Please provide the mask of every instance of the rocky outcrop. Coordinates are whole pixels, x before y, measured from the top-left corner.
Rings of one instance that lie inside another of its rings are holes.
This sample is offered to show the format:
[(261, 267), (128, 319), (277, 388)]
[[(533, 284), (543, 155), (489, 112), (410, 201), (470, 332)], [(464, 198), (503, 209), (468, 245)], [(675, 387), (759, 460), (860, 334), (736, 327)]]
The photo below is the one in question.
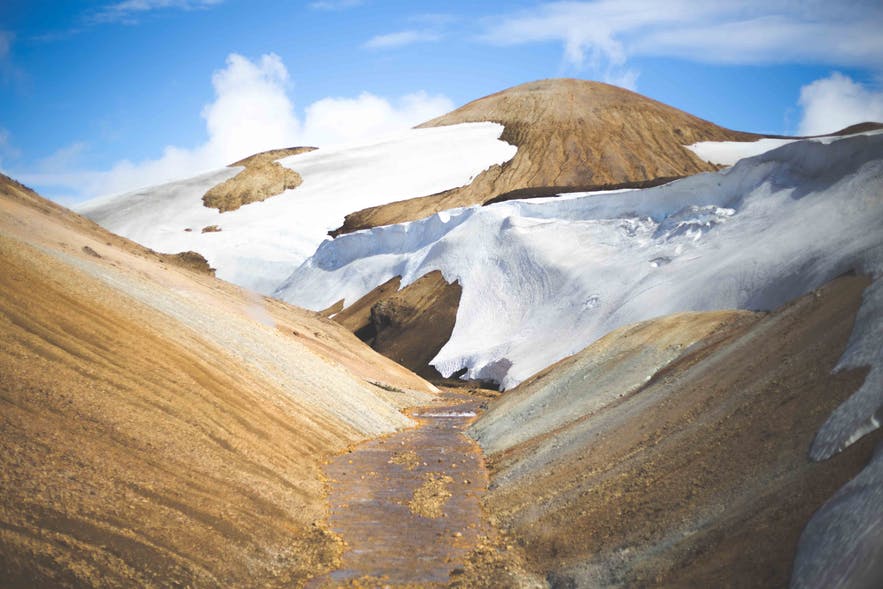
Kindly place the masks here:
[(277, 163), (278, 159), (315, 150), (315, 147), (293, 147), (263, 152), (233, 163), (230, 167), (243, 166), (245, 169), (235, 176), (211, 188), (203, 197), (203, 202), (206, 207), (218, 209), (221, 213), (235, 210), (250, 203), (259, 202), (280, 194), (286, 190), (295, 188), (302, 183), (302, 178), (298, 173)]
[(350, 306), (334, 316), (334, 320), (348, 328), (376, 351), (427, 378), (437, 380), (442, 377), (429, 363), (449, 339), (454, 326), (461, 293), (460, 285), (456, 282), (448, 284), (438, 270), (425, 275), (399, 291), (400, 278), (396, 277), (376, 288)]

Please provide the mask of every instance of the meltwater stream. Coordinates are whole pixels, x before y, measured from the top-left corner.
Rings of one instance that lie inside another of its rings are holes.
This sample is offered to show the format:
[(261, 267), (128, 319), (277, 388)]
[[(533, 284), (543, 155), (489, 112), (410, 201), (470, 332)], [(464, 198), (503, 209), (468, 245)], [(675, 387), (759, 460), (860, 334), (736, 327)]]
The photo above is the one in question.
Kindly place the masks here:
[(369, 441), (334, 459), (325, 469), (330, 485), (331, 512), (329, 526), (347, 543), (340, 569), (310, 582), (310, 587), (327, 587), (350, 583), (357, 586), (414, 585), (427, 586), (447, 584), (452, 570), (462, 566), (465, 557), (490, 530), (481, 518), (480, 500), (488, 481), (481, 453), (477, 445), (462, 432), (475, 416), (479, 401), (461, 395), (445, 394), (443, 404), (415, 409), (409, 414), (420, 424), (417, 428)]

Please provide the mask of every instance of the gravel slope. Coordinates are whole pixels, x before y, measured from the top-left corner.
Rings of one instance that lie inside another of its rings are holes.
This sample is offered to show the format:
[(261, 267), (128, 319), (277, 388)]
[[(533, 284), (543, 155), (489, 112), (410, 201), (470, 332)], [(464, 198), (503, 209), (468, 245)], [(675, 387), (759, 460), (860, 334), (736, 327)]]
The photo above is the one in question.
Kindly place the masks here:
[[(335, 323), (165, 262), (163, 257), (115, 236), (0, 176), (0, 439), (0, 577), (4, 586), (292, 586), (336, 563), (340, 543), (322, 527), (327, 510), (321, 462), (353, 442), (410, 425), (398, 408), (431, 398), (429, 384), (375, 353)], [(383, 383), (386, 391), (368, 381)]]

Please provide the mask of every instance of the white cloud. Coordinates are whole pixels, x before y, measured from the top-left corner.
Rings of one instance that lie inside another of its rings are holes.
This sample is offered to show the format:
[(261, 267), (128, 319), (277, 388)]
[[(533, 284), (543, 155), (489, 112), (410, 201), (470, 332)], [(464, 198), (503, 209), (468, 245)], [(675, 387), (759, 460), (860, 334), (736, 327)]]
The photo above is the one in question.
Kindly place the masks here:
[(97, 24), (121, 22), (131, 24), (137, 21), (137, 17), (156, 10), (167, 9), (192, 10), (206, 8), (220, 3), (224, 0), (125, 0), (106, 5), (89, 14), (86, 19), (89, 24)]
[(280, 57), (274, 54), (265, 54), (255, 63), (237, 54), (231, 54), (227, 60), (227, 68), (217, 71), (211, 78), (217, 99), (204, 108), (202, 113), (210, 139), (207, 146), (212, 160), (233, 160), (271, 146), (279, 146), (299, 134), (300, 125), (294, 113), (293, 105), (288, 96), (289, 74)]
[(370, 49), (386, 49), (397, 48), (417, 43), (438, 41), (442, 38), (441, 34), (430, 30), (406, 30), (375, 36), (368, 40), (363, 46)]
[(51, 184), (70, 188), (90, 196), (122, 192), (143, 186), (165, 182), (222, 166), (253, 153), (267, 149), (286, 146), (300, 134), (300, 125), (286, 91), (289, 80), (288, 73), (280, 58), (274, 54), (265, 55), (255, 62), (236, 54), (231, 54), (224, 69), (215, 72), (212, 78), (216, 100), (204, 108), (201, 114), (205, 122), (209, 140), (200, 146), (191, 149), (168, 145), (160, 158), (134, 163), (127, 160), (119, 161), (110, 171), (75, 171), (66, 166), (48, 167), (45, 159), (40, 166), (43, 173), (36, 177), (25, 175), (34, 184)]
[(883, 122), (883, 91), (870, 90), (838, 71), (826, 78), (817, 80), (801, 88), (799, 104), (802, 109), (802, 118), (797, 132), (801, 135), (817, 135), (833, 132), (854, 124), (870, 121)]
[(288, 92), (290, 85), (289, 74), (281, 59), (275, 54), (268, 54), (255, 61), (231, 53), (224, 68), (214, 73), (211, 79), (217, 98), (201, 110), (208, 136), (207, 142), (194, 148), (167, 146), (160, 158), (138, 162), (123, 160), (107, 171), (90, 171), (75, 168), (76, 159), (86, 148), (85, 144), (76, 144), (60, 150), (42, 161), (35, 172), (15, 175), (23, 181), (42, 187), (54, 187), (78, 194), (82, 198), (122, 192), (195, 175), (201, 172), (221, 167), (251, 154), (269, 149), (301, 145), (327, 146), (333, 144), (368, 141), (390, 133), (408, 128), (451, 110), (454, 106), (449, 99), (420, 92), (405, 96), (393, 103), (385, 99), (366, 92), (355, 98), (325, 98), (307, 106), (303, 121), (297, 116)]
[(701, 62), (751, 64), (810, 62), (880, 68), (883, 43), (880, 26), (883, 21), (883, 5), (872, 0), (797, 3), (786, 0), (749, 0), (731, 3), (699, 2), (688, 0), (595, 0), (584, 2), (554, 2), (495, 19), (483, 36), (484, 41), (501, 45), (547, 42), (562, 42), (567, 63), (577, 68), (588, 67), (611, 78), (628, 74), (627, 59), (637, 55), (679, 57)]
[(325, 98), (307, 106), (304, 129), (304, 137), (311, 143), (323, 145), (350, 143), (366, 140), (409, 128), (452, 110), (455, 105), (445, 96), (430, 96), (424, 92), (420, 92), (404, 96), (394, 105), (382, 98), (364, 91), (358, 98)]

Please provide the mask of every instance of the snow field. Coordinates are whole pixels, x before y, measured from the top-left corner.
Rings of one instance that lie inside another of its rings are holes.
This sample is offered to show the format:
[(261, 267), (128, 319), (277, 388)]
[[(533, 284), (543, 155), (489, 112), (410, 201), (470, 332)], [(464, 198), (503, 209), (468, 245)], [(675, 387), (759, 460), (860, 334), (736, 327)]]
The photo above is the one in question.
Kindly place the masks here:
[(447, 281), (459, 280), (464, 291), (453, 336), (432, 363), (446, 375), (466, 367), (469, 378), (492, 378), (509, 388), (562, 357), (575, 352), (617, 327), (674, 312), (719, 309), (771, 309), (822, 284), (840, 273), (866, 263), (869, 249), (883, 242), (877, 228), (883, 216), (879, 192), (883, 136), (860, 136), (833, 143), (797, 142), (745, 161), (721, 173), (703, 174), (656, 188), (538, 202), (527, 200), (453, 210), (418, 221), (349, 234), (327, 242), (275, 292), (278, 297), (312, 309), (325, 308), (343, 296), (349, 304), (391, 277), (402, 274), (404, 286), (431, 270), (441, 270)]
[[(346, 214), (372, 206), (435, 193), (464, 185), (490, 166), (512, 159), (517, 148), (498, 139), (504, 127), (493, 123), (470, 123), (458, 125), (406, 131), (374, 144), (313, 151), (281, 159), (280, 163), (298, 172), (304, 180), (300, 186), (258, 203), (253, 203), (223, 214), (202, 205), (202, 197), (208, 189), (234, 176), (244, 168), (223, 168), (193, 178), (112, 197), (103, 197), (80, 205), (76, 210), (110, 230), (156, 250), (171, 253), (189, 250), (200, 252), (217, 271), (218, 277), (265, 294), (273, 291), (327, 236), (327, 232), (341, 225)], [(222, 231), (202, 234), (201, 228), (217, 224)]]

